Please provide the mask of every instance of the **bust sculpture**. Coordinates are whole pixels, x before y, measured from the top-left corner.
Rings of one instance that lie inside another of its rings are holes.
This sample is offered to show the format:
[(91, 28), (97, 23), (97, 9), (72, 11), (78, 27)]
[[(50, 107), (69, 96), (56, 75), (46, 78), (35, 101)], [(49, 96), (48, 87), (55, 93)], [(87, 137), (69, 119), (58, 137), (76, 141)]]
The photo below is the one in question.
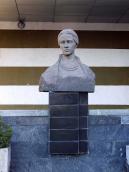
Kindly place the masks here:
[(62, 50), (62, 54), (60, 55), (58, 60), (55, 64), (50, 67), (41, 75), (39, 83), (39, 90), (40, 92), (47, 91), (68, 91), (87, 92), (94, 92), (95, 82), (95, 75), (91, 69), (86, 65), (81, 62), (79, 58), (75, 55), (75, 50), (79, 42), (78, 36), (74, 30), (70, 29), (64, 29), (59, 33), (58, 38), (58, 44)]

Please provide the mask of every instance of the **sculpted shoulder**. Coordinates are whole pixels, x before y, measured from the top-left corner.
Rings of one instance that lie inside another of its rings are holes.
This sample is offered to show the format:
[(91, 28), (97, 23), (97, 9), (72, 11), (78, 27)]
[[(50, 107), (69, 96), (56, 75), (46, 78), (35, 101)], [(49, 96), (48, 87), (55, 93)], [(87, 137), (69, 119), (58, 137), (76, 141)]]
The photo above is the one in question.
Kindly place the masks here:
[(85, 64), (82, 64), (83, 70), (84, 70), (87, 77), (93, 80), (95, 80), (95, 74), (92, 69)]
[[(43, 74), (42, 72), (42, 75), (45, 79), (50, 79), (52, 77), (57, 76), (58, 68), (58, 63), (55, 63), (55, 64), (48, 68), (46, 70)], [(47, 77), (48, 77), (49, 78), (47, 78)]]
[(39, 82), (39, 90), (40, 92), (44, 91), (48, 91), (53, 89), (55, 86), (57, 78), (58, 72), (58, 62), (56, 63), (50, 67), (46, 69), (47, 70), (43, 73), (41, 75)]

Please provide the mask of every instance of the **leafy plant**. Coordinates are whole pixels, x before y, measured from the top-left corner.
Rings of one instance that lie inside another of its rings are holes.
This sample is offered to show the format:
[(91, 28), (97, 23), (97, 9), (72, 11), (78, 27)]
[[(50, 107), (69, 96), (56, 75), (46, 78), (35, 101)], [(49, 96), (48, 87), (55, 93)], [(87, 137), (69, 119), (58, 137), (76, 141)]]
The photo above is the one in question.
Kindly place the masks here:
[(1, 117), (0, 118), (0, 148), (5, 148), (9, 146), (12, 134), (12, 130), (11, 126), (8, 125), (4, 123)]

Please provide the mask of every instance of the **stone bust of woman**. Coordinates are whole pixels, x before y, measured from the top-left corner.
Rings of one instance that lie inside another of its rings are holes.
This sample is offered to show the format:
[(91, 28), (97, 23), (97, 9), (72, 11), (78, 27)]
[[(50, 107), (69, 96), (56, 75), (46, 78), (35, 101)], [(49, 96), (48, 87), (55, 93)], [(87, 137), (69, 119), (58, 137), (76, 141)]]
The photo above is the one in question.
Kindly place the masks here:
[(39, 83), (39, 91), (68, 91), (87, 92), (94, 92), (95, 82), (95, 75), (91, 69), (86, 65), (81, 63), (80, 59), (75, 55), (75, 50), (79, 43), (79, 41), (78, 36), (74, 30), (70, 29), (64, 29), (59, 33), (58, 38), (58, 43), (62, 51), (62, 53), (59, 57), (58, 61), (53, 65), (50, 67), (41, 75)]

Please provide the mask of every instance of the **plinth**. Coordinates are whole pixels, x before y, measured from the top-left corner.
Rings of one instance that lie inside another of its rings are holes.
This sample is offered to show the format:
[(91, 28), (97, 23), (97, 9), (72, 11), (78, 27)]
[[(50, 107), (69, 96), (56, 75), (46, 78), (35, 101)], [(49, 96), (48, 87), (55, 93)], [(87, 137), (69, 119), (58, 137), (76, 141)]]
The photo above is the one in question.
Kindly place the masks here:
[(50, 154), (79, 154), (88, 153), (88, 92), (49, 92), (49, 115), (50, 119), (49, 132), (49, 150)]

